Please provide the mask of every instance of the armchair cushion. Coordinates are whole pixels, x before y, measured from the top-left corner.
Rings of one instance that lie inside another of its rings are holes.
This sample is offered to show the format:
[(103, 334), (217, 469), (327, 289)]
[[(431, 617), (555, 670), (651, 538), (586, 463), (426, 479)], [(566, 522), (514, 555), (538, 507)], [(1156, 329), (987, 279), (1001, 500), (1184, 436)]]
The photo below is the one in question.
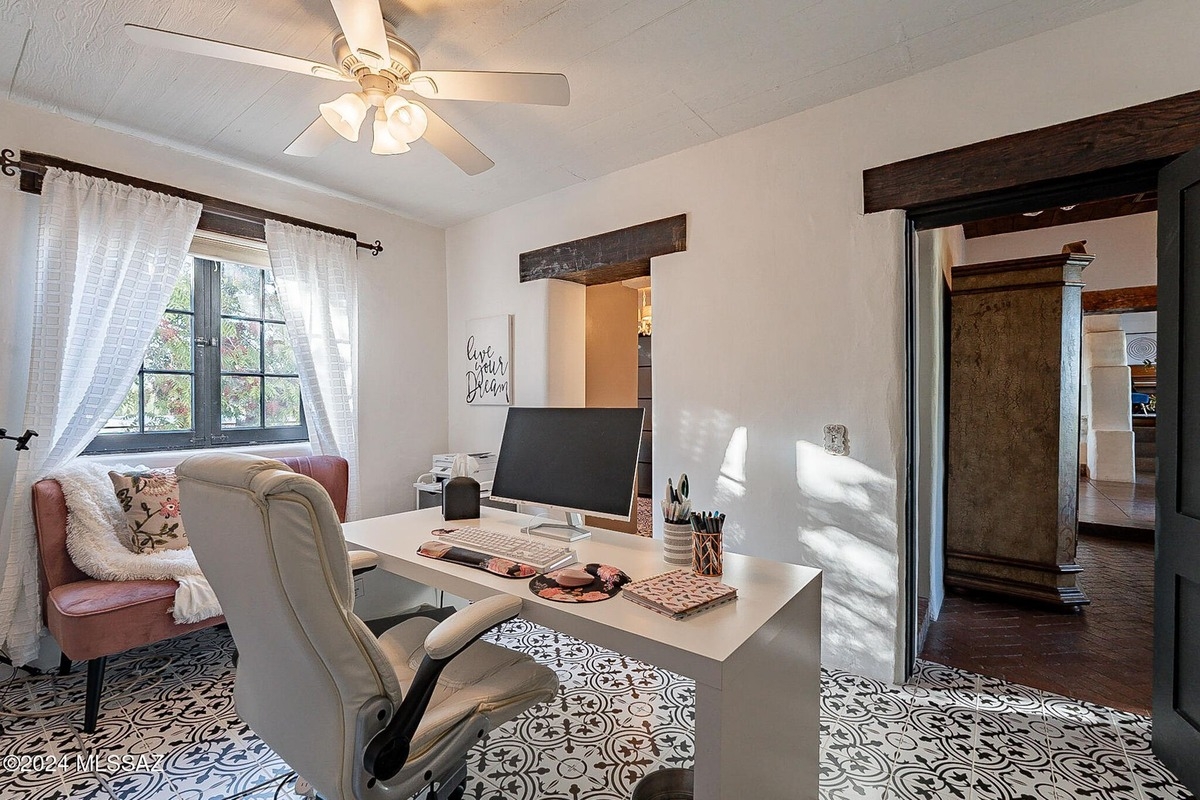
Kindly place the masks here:
[(224, 618), (217, 617), (190, 624), (176, 624), (170, 611), (175, 602), (176, 582), (172, 580), (132, 580), (119, 582), (84, 579), (58, 586), (48, 592), (44, 611), (47, 626), (64, 653), (73, 660), (89, 660), (169, 638), (220, 623)]

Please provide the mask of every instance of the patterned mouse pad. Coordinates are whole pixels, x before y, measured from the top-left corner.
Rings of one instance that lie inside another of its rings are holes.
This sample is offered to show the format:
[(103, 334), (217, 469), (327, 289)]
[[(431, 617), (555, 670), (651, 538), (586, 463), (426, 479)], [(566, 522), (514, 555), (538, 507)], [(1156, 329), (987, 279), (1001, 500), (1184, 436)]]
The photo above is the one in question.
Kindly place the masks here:
[(529, 587), (532, 593), (542, 598), (558, 602), (568, 602), (585, 603), (606, 600), (616, 595), (624, 585), (631, 581), (630, 576), (613, 566), (596, 563), (589, 563), (584, 567), (585, 571), (594, 576), (594, 580), (589, 584), (578, 587), (567, 587), (559, 585), (555, 578), (561, 570), (557, 570), (536, 576), (530, 581)]
[(418, 555), (447, 561), (487, 571), (506, 578), (526, 578), (537, 574), (537, 570), (532, 566), (497, 557), (493, 557), (471, 550), (436, 541), (427, 541), (418, 548)]

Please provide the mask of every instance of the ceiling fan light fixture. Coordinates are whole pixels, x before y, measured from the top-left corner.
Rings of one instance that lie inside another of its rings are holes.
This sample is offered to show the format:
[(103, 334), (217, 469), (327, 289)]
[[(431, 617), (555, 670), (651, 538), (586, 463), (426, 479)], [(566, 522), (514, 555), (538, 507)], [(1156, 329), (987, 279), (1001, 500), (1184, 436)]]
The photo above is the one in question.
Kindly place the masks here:
[(413, 104), (398, 95), (391, 95), (385, 102), (384, 109), (389, 130), (392, 136), (403, 142), (413, 142), (422, 137), (426, 131), (428, 124), (428, 117), (423, 108)]
[(363, 92), (344, 94), (335, 100), (327, 103), (320, 104), (319, 108), (322, 116), (329, 125), (342, 137), (352, 142), (358, 142), (359, 130), (365, 118), (369, 106)]
[(375, 154), (384, 155), (401, 154), (409, 151), (410, 149), (407, 143), (394, 137), (390, 130), (386, 114), (382, 108), (377, 108), (373, 125), (373, 140), (371, 152)]

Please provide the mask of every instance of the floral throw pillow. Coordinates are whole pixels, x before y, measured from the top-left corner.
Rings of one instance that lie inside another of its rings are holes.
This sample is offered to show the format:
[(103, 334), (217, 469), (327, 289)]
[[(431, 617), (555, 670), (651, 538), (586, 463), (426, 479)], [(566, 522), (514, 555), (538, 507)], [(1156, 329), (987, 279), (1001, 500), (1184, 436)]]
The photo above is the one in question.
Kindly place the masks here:
[(134, 553), (146, 553), (185, 548), (189, 546), (180, 511), (178, 480), (173, 469), (145, 470), (125, 474), (113, 471), (109, 473), (118, 500), (128, 523), (128, 535), (122, 538), (122, 543)]

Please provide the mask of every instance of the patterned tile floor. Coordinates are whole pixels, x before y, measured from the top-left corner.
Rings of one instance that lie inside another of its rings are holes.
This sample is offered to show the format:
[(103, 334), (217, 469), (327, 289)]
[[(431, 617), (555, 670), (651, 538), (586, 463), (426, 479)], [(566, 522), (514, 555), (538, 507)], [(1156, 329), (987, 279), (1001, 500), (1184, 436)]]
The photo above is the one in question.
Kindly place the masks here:
[[(822, 672), (821, 800), (878, 800), (1003, 798), (1141, 800), (1190, 797), (1150, 753), (1147, 719), (922, 661), (918, 675), (907, 686), (891, 686), (839, 671)], [(50, 798), (228, 800), (235, 796), (266, 800), (292, 796), (288, 768), (234, 714), (232, 698), (231, 641), (224, 631), (208, 630), (113, 660), (98, 732), (86, 737), (76, 733), (77, 711), (38, 718), (9, 716), (7, 709), (45, 709), (82, 700), (84, 675), (8, 678), (2, 687), (0, 799), (19, 800)], [(563, 685), (557, 700), (499, 729), (472, 757), (468, 798), (478, 800), (624, 800), (643, 773), (665, 766), (691, 765), (695, 685), (683, 678), (517, 619), (490, 637), (499, 643), (527, 652), (559, 673)], [(54, 757), (62, 770), (11, 769), (13, 757)], [(97, 757), (96, 769), (77, 768), (75, 758), (89, 753)]]

